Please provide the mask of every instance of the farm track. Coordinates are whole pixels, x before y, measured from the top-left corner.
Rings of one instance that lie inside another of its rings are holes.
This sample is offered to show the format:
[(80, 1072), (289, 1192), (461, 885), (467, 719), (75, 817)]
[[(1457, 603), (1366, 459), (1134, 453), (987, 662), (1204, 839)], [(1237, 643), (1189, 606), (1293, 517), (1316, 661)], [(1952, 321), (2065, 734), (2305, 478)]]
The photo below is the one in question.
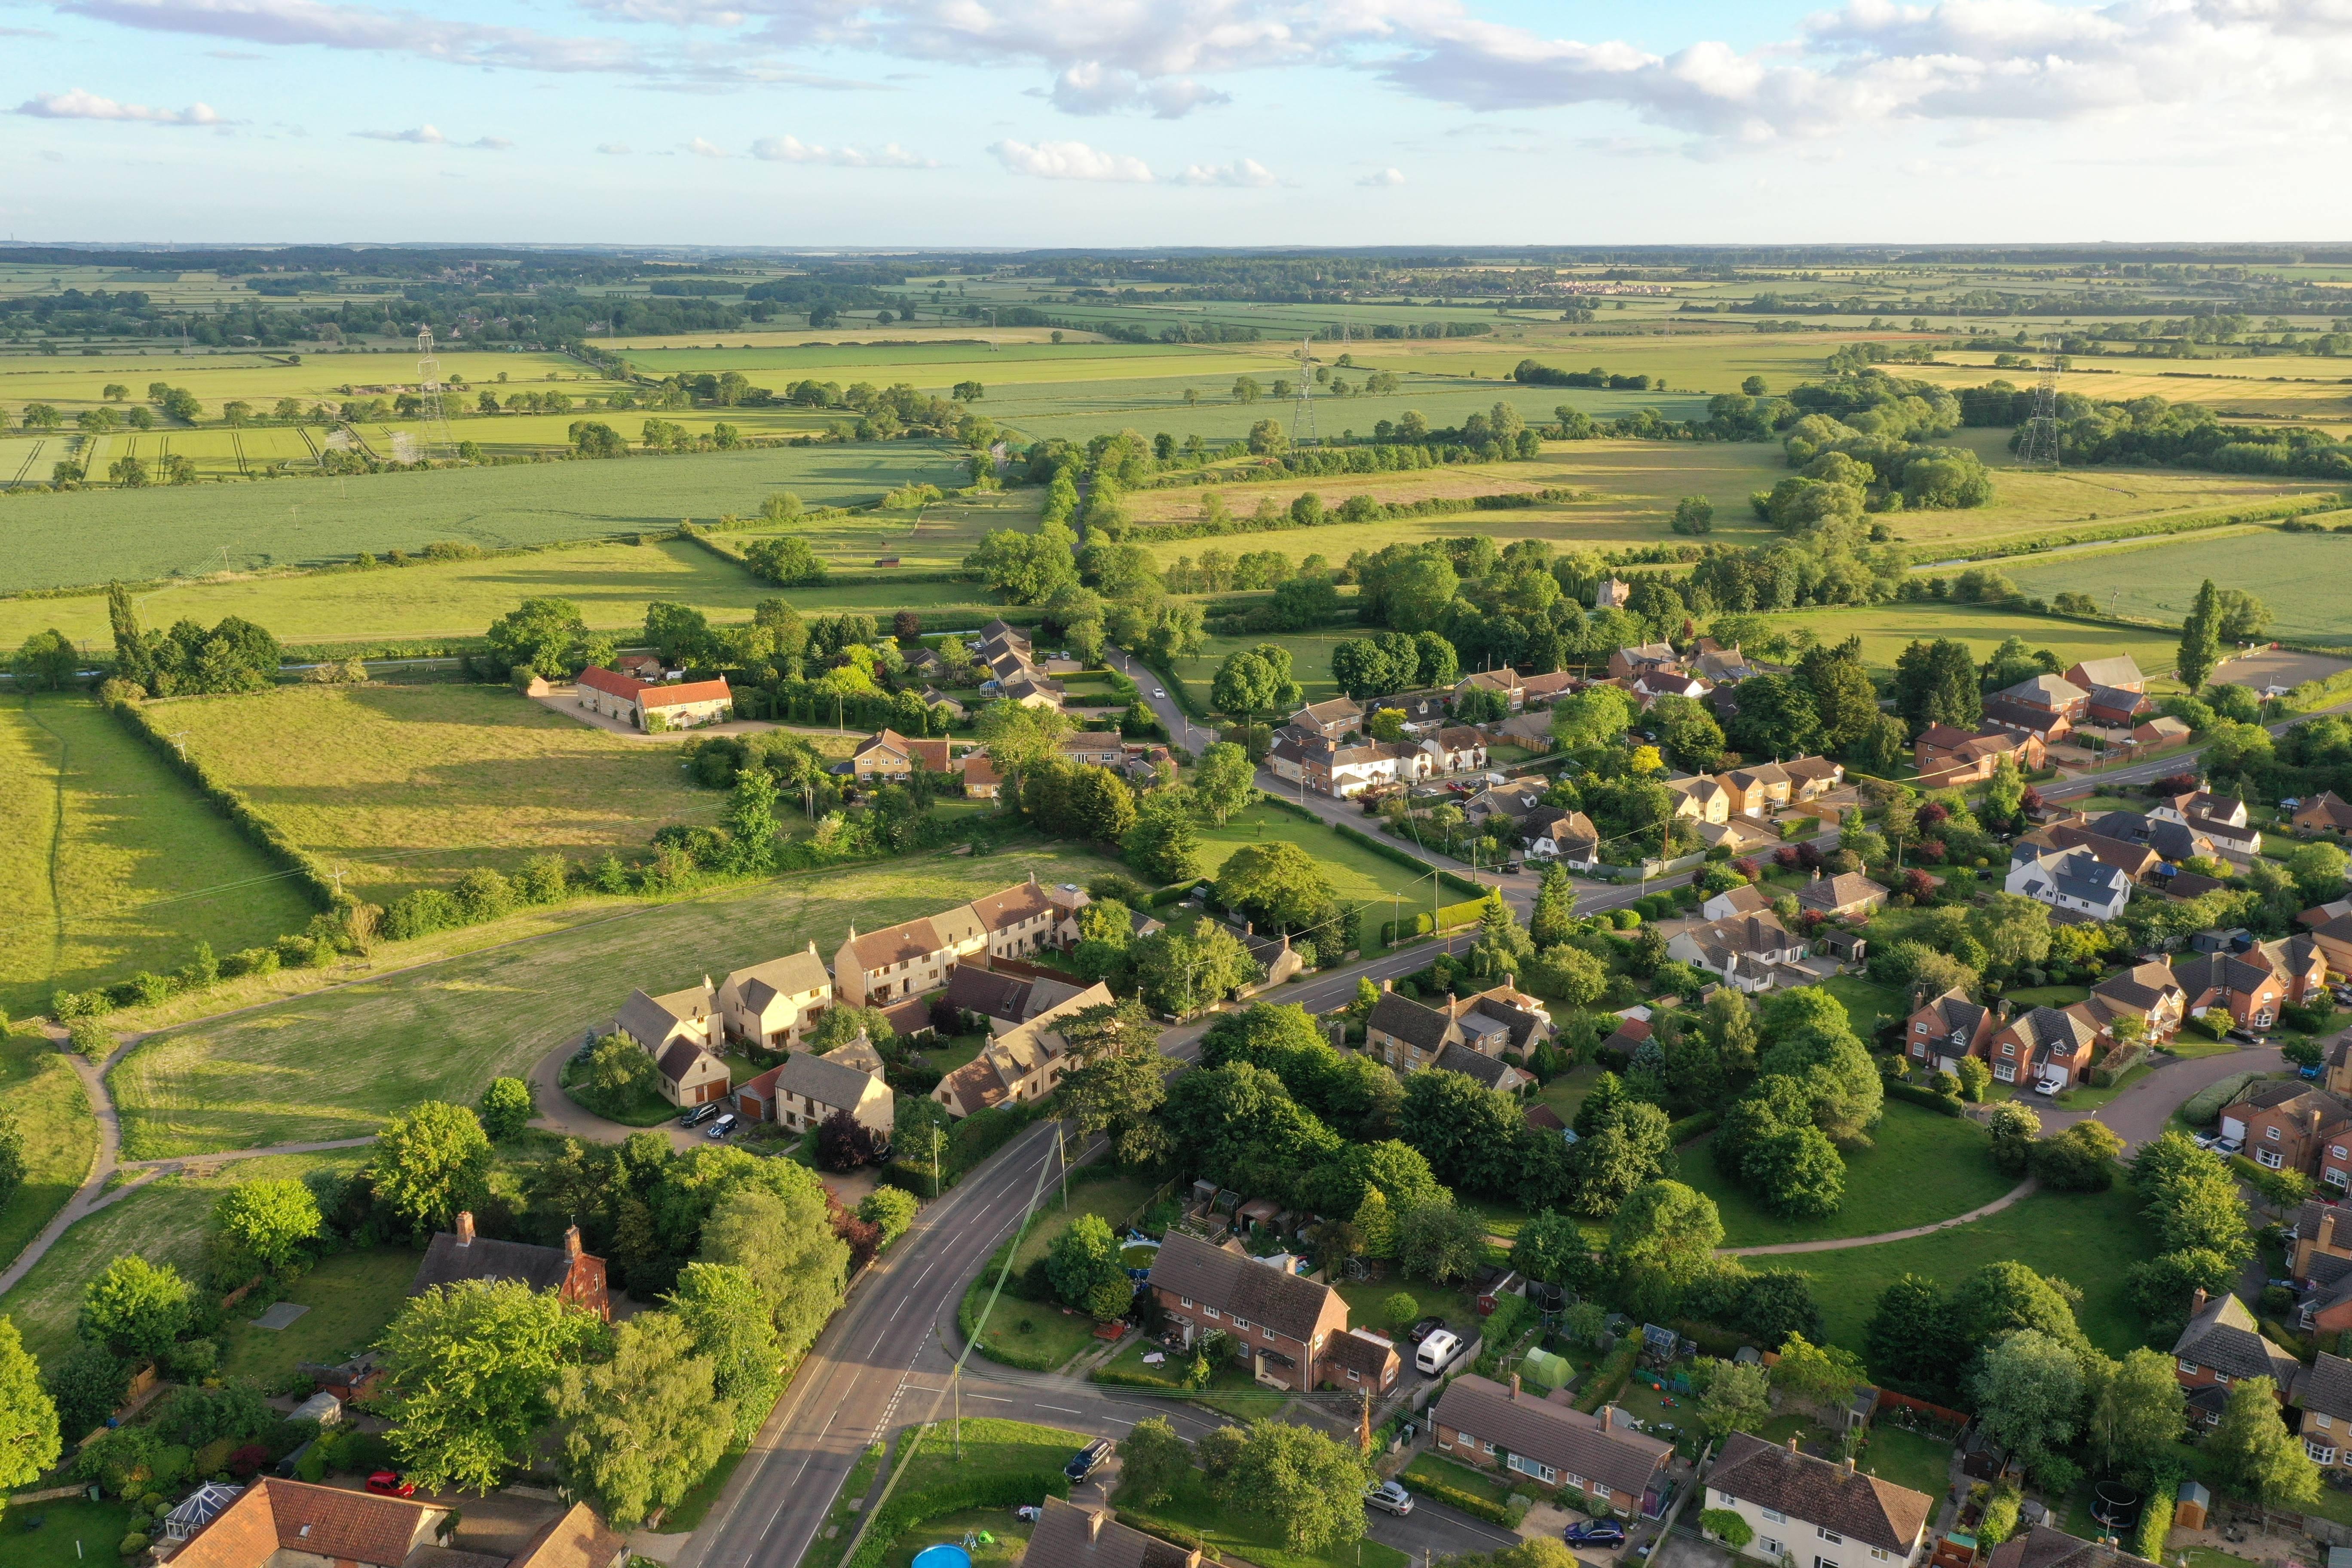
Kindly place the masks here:
[(47, 439), (42, 439), (36, 442), (14, 478), (9, 482), (9, 488), (13, 489), (24, 484), (47, 446)]

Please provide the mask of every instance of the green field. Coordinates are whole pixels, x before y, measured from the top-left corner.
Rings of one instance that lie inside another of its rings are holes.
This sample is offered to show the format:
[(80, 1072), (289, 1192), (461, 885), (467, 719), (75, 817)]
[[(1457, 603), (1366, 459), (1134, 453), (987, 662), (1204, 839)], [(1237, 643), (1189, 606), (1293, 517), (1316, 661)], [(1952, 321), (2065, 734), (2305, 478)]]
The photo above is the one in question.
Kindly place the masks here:
[(1846, 1152), (1845, 1200), (1838, 1212), (1820, 1218), (1788, 1219), (1773, 1215), (1721, 1173), (1714, 1158), (1712, 1134), (1682, 1153), (1682, 1180), (1715, 1199), (1723, 1219), (1726, 1247), (1738, 1247), (1873, 1235), (1937, 1222), (1968, 1212), (2001, 1195), (2017, 1184), (1990, 1163), (1987, 1136), (1976, 1123), (1890, 1099), (1870, 1148)]
[(2014, 1258), (2045, 1275), (2066, 1279), (2084, 1294), (2077, 1317), (2091, 1341), (2108, 1354), (2120, 1356), (2142, 1342), (2142, 1325), (2127, 1297), (2126, 1276), (2131, 1265), (2150, 1255), (2150, 1242), (2137, 1214), (2137, 1196), (2121, 1182), (2108, 1193), (2083, 1194), (2041, 1191), (1992, 1216), (1926, 1237), (1876, 1246), (1775, 1257), (1773, 1266), (1793, 1268), (1810, 1276), (1826, 1321), (1831, 1342), (1860, 1353), (1864, 1348), (1863, 1331), (1882, 1290), (1906, 1271), (1930, 1277), (1949, 1287), (1985, 1263)]
[(1888, 671), (1911, 640), (1958, 639), (1969, 645), (1979, 661), (1988, 658), (2000, 642), (2012, 636), (2022, 638), (2030, 649), (2052, 651), (2063, 669), (2080, 660), (2122, 654), (2132, 656), (2155, 688), (2176, 689), (2170, 679), (2179, 637), (2160, 631), (2097, 626), (2016, 611), (1976, 605), (1927, 602), (1821, 610), (1770, 617), (1782, 629), (1808, 629), (1826, 644), (1860, 637), (1864, 660), (1881, 674)]
[(180, 699), (151, 709), (217, 779), (242, 792), (301, 845), (345, 874), (347, 886), (378, 902), (418, 884), (451, 881), (475, 865), (511, 869), (533, 853), (552, 850), (584, 859), (614, 850), (642, 858), (655, 829), (669, 822), (714, 821), (724, 797), (685, 782), (671, 742), (624, 737), (560, 716), (505, 688), (429, 686), (283, 687), (255, 696)]
[(683, 518), (710, 522), (722, 513), (754, 514), (767, 495), (788, 489), (811, 506), (872, 500), (889, 487), (917, 480), (946, 486), (961, 483), (962, 465), (944, 443), (908, 441), (866, 445), (827, 445), (672, 458), (523, 465), (285, 480), (263, 487), (228, 484), (13, 495), (5, 501), (10, 526), (0, 536), (0, 592), (319, 563), (452, 539), (499, 547), (671, 529)]
[(0, 1208), (0, 1268), (15, 1258), (89, 1176), (100, 1149), (99, 1129), (87, 1097), (74, 1070), (47, 1040), (27, 1030), (0, 1038), (0, 1100), (24, 1137), (25, 1178)]
[[(1047, 847), (969, 859), (941, 856), (787, 877), (652, 908), (620, 923), (600, 917), (506, 946), (472, 952), (417, 972), (398, 973), (150, 1037), (109, 1078), (124, 1121), (125, 1158), (144, 1158), (372, 1134), (385, 1116), (430, 1097), (471, 1103), (492, 1077), (524, 1074), (542, 1055), (610, 1017), (634, 988), (663, 993), (803, 946), (813, 938), (829, 953), (853, 921), (864, 930), (923, 914), (1037, 874), (1041, 880), (1086, 882), (1108, 866), (1088, 853)], [(516, 918), (517, 935), (539, 929), (529, 916)], [(627, 910), (618, 902), (596, 910), (598, 917)], [(498, 940), (495, 925), (476, 934), (479, 941)]]
[[(2273, 527), (2201, 533), (2163, 542), (2068, 552), (2044, 561), (2018, 563), (2009, 574), (2025, 594), (2047, 598), (2066, 591), (2091, 595), (2104, 611), (2159, 621), (2177, 621), (2186, 615), (2202, 580), (2248, 590), (2261, 597), (2275, 616), (2269, 636), (2278, 639), (2330, 646), (2352, 646), (2352, 622), (2345, 613), (2343, 584), (2352, 577), (2352, 535), (2286, 533)], [(2317, 519), (2329, 525), (2352, 522), (2352, 513)]]
[(0, 1301), (0, 1310), (14, 1318), (29, 1350), (47, 1365), (71, 1349), (77, 1314), (87, 1285), (118, 1256), (133, 1252), (155, 1264), (171, 1264), (194, 1278), (201, 1264), (205, 1226), (216, 1200), (238, 1183), (266, 1179), (299, 1179), (317, 1170), (351, 1170), (365, 1158), (364, 1149), (326, 1153), (280, 1155), (227, 1163), (212, 1176), (168, 1175), (157, 1178), (72, 1226)]
[[(418, 1268), (418, 1253), (403, 1246), (342, 1253), (321, 1259), (279, 1298), (309, 1308), (290, 1327), (275, 1331), (256, 1327), (245, 1314), (236, 1314), (222, 1332), (222, 1376), (252, 1378), (269, 1389), (291, 1375), (301, 1362), (337, 1364), (370, 1348), (401, 1306)], [(227, 1171), (235, 1178), (243, 1167), (232, 1164)]]
[(0, 1521), (0, 1553), (13, 1568), (86, 1568), (90, 1562), (103, 1563), (129, 1531), (133, 1505), (120, 1500), (89, 1500), (78, 1498), (11, 1509)]
[(123, 979), (137, 969), (176, 969), (200, 939), (224, 952), (273, 940), (305, 924), (314, 910), (303, 894), (145, 745), (92, 701), (41, 696), (0, 702), (0, 1009), (16, 1017), (47, 1010), (56, 988), (77, 989)]
[[(1306, 820), (1269, 805), (1257, 805), (1235, 815), (1223, 826), (1202, 826), (1202, 872), (1213, 879), (1234, 853), (1244, 846), (1277, 841), (1297, 844), (1312, 858), (1341, 904), (1375, 903), (1380, 907), (1367, 912), (1367, 920), (1383, 919), (1392, 899), (1428, 904), (1431, 879), (1338, 836), (1326, 825)], [(1448, 892), (1445, 902), (1459, 896)], [(1375, 826), (1368, 819), (1364, 832)]]
[[(1332, 648), (1337, 643), (1359, 633), (1276, 633), (1261, 636), (1209, 637), (1202, 654), (1176, 660), (1173, 674), (1184, 682), (1199, 710), (1208, 710), (1211, 687), (1220, 664), (1233, 652), (1252, 648), (1263, 642), (1272, 641), (1292, 651), (1293, 675), (1303, 688), (1305, 702), (1313, 703), (1339, 695), (1328, 664)], [(1287, 714), (1275, 714), (1271, 721), (1278, 726)]]

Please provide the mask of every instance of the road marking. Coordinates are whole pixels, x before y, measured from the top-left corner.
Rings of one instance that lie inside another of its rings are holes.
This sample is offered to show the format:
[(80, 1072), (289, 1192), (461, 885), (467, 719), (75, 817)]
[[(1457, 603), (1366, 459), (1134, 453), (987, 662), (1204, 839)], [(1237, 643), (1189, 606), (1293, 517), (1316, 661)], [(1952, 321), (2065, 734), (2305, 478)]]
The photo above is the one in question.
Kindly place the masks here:
[(1064, 1407), (1041, 1405), (1037, 1408), (1075, 1415), (1086, 1415), (1084, 1411)]

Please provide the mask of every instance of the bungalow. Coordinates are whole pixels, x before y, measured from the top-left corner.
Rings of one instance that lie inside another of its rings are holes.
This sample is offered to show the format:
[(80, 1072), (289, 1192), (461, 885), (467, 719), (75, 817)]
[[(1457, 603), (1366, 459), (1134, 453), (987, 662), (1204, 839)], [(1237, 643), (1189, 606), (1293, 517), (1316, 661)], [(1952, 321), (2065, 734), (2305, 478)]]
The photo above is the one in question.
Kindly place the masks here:
[(1795, 897), (1801, 911), (1846, 920), (1865, 916), (1885, 904), (1890, 890), (1860, 873), (1849, 872), (1824, 877), (1817, 870), (1810, 880), (1799, 889)]
[(1002, 699), (1025, 708), (1060, 710), (1066, 700), (1067, 691), (1059, 682), (1025, 675), (998, 684), (996, 695)]
[(1498, 670), (1475, 672), (1459, 680), (1453, 689), (1456, 699), (1472, 690), (1495, 691), (1505, 700), (1508, 711), (1517, 712), (1524, 707), (1525, 689), (1517, 671), (1507, 666)]
[(1742, 1431), (1728, 1435), (1706, 1481), (1705, 1506), (1738, 1513), (1754, 1534), (1741, 1553), (1769, 1563), (1809, 1561), (1812, 1568), (1900, 1568), (1917, 1554), (1937, 1500), (1915, 1490), (1858, 1471), (1851, 1458), (1834, 1462), (1801, 1452), (1793, 1436), (1784, 1447)]
[(1125, 744), (1118, 731), (1084, 731), (1066, 735), (1058, 742), (1057, 749), (1062, 756), (1076, 763), (1103, 767), (1120, 767), (1126, 760)]
[(2085, 690), (2105, 687), (2137, 693), (2145, 691), (2146, 680), (2131, 656), (2124, 655), (2078, 662), (2064, 672), (2064, 680)]
[(1727, 793), (1728, 815), (1763, 817), (1770, 807), (1790, 805), (1793, 782), (1788, 771), (1776, 762), (1732, 770), (1717, 776), (1717, 782)]
[(2248, 1377), (2272, 1377), (2283, 1405), (2286, 1402), (2303, 1370), (2295, 1356), (2266, 1339), (2248, 1308), (2232, 1293), (2211, 1300), (2201, 1287), (2191, 1295), (2192, 1316), (2173, 1347), (2176, 1381), (2189, 1393), (2189, 1418), (2192, 1424), (2209, 1426), (2219, 1421), (2229, 1384)]
[(1990, 723), (1972, 732), (1937, 722), (1921, 732), (1914, 743), (1914, 760), (1920, 787), (1930, 789), (1959, 786), (1990, 780), (2000, 757), (2009, 756), (2021, 771), (2032, 772), (2046, 764), (2046, 748), (2039, 734), (2010, 731)]
[(730, 973), (717, 992), (713, 1008), (730, 1041), (753, 1043), (772, 1051), (795, 1047), (832, 1000), (832, 981), (813, 940), (804, 951)]
[(2297, 833), (2308, 834), (2316, 833), (2352, 834), (2352, 805), (2331, 791), (2325, 791), (2303, 802), (2289, 819)]
[(2182, 955), (2173, 964), (2175, 978), (2185, 994), (2184, 1010), (2188, 1016), (2202, 1016), (2212, 1007), (2225, 1008), (2236, 1027), (2257, 1031), (2273, 1026), (2284, 1005), (2303, 1005), (2315, 991), (2324, 991), (2329, 961), (2310, 932), (2298, 935), (2254, 944), (2239, 951), (2200, 952)]
[(919, 694), (924, 705), (935, 713), (943, 708), (953, 721), (961, 722), (970, 715), (966, 705), (948, 692), (933, 686), (926, 686)]
[(2191, 737), (2190, 727), (2184, 721), (2169, 716), (2160, 716), (2142, 722), (2135, 727), (2132, 735), (2133, 744), (2141, 748), (2155, 749), (2187, 743)]
[(1154, 1257), (1148, 1283), (1186, 1346), (1210, 1331), (1223, 1331), (1259, 1383), (1295, 1392), (1315, 1388), (1326, 1381), (1345, 1381), (1328, 1373), (1330, 1341), (1348, 1331), (1349, 1307), (1336, 1289), (1290, 1272), (1286, 1262), (1267, 1263), (1172, 1230)]
[(1558, 742), (1551, 726), (1550, 715), (1545, 712), (1523, 711), (1487, 728), (1484, 733), (1496, 743), (1516, 746), (1536, 754), (1549, 753), (1557, 747)]
[(1507, 1049), (1523, 1054), (1553, 1037), (1553, 1024), (1543, 1002), (1517, 989), (1514, 978), (1507, 976), (1501, 984), (1460, 999), (1450, 995), (1435, 1005), (1426, 1005), (1395, 992), (1392, 982), (1383, 979), (1380, 999), (1367, 1020), (1365, 1054), (1402, 1076), (1432, 1066), (1465, 1071), (1459, 1060), (1441, 1060), (1454, 1049), (1499, 1061)]
[(1759, 915), (1770, 912), (1773, 907), (1772, 897), (1762, 889), (1751, 884), (1743, 884), (1710, 896), (1701, 904), (1700, 914), (1704, 921), (1716, 921), (1738, 916)]
[(1702, 821), (1695, 825), (1693, 830), (1703, 844), (1710, 849), (1723, 847), (1734, 856), (1750, 854), (1772, 846), (1778, 841), (1771, 831), (1755, 823), (1738, 817), (1731, 817), (1719, 824)]
[(2221, 1121), (2225, 1136), (2242, 1139), (2246, 1155), (2268, 1170), (2296, 1170), (2309, 1176), (2319, 1176), (2324, 1163), (2343, 1165), (2347, 1162), (2333, 1152), (2352, 1131), (2352, 1104), (2326, 1089), (2293, 1079), (2258, 1080), (2241, 1098), (2222, 1109)]
[(2079, 1004), (2063, 1009), (2037, 1005), (2010, 1018), (1990, 1037), (1987, 1055), (1996, 1081), (2028, 1085), (2045, 1094), (2053, 1094), (2082, 1080), (2093, 1063), (2100, 1032)]
[(1572, 1487), (1602, 1507), (1633, 1515), (1655, 1512), (1663, 1506), (1664, 1473), (1675, 1446), (1641, 1431), (1625, 1413), (1610, 1405), (1588, 1415), (1567, 1402), (1525, 1393), (1516, 1373), (1507, 1385), (1474, 1373), (1454, 1378), (1430, 1414), (1435, 1450), (1480, 1468), (1521, 1474), (1545, 1487)]
[(945, 739), (912, 740), (887, 727), (861, 741), (854, 751), (849, 764), (851, 773), (858, 782), (900, 780), (909, 777), (917, 771), (948, 772), (950, 742)]
[[(816, 1127), (836, 1112), (847, 1110), (857, 1122), (887, 1139), (894, 1126), (894, 1097), (882, 1075), (856, 1064), (856, 1045), (821, 1056), (796, 1051), (782, 1063), (758, 1076), (736, 1094), (738, 1110), (750, 1121), (776, 1122), (795, 1132)], [(864, 1058), (878, 1068), (879, 1059), (868, 1046)]]
[(1676, 668), (1654, 668), (1643, 671), (1622, 684), (1641, 710), (1647, 711), (1660, 697), (1671, 696), (1703, 700), (1715, 689), (1711, 682)]
[(1600, 837), (1589, 816), (1581, 812), (1553, 813), (1545, 809), (1530, 815), (1521, 824), (1530, 855), (1557, 858), (1573, 865), (1591, 866), (1599, 859)]
[(1366, 715), (1362, 706), (1350, 698), (1342, 696), (1318, 703), (1309, 704), (1289, 716), (1287, 726), (1335, 742), (1363, 729)]
[(2000, 1020), (1991, 1009), (1969, 1000), (1965, 991), (1956, 987), (1925, 1002), (1910, 1015), (1906, 1026), (1906, 1053), (1914, 1060), (1947, 1071), (1953, 1070), (1960, 1059), (1969, 1057), (1986, 1058)]
[(567, 1303), (609, 1320), (610, 1305), (604, 1260), (584, 1253), (578, 1226), (570, 1226), (560, 1248), (478, 1237), (472, 1213), (460, 1210), (454, 1231), (435, 1234), (406, 1292), (413, 1298), (437, 1288), (453, 1287), (471, 1281), (517, 1281), (537, 1291), (551, 1291)]
[(1820, 977), (1798, 964), (1809, 954), (1806, 941), (1785, 927), (1775, 913), (1763, 912), (1728, 917), (1687, 929), (1668, 940), (1667, 957), (1707, 971), (1741, 992), (1753, 994), (1787, 986), (1811, 984)]
[(2012, 868), (2040, 855), (2083, 848), (2136, 882), (2158, 873), (2164, 864), (2161, 857), (2147, 846), (2104, 836), (2090, 829), (2088, 817), (2077, 814), (2042, 826), (2021, 837), (2011, 847)]
[(2058, 910), (2101, 921), (2116, 918), (2130, 900), (2131, 881), (2122, 871), (2105, 864), (2087, 849), (2074, 849), (2034, 855), (2012, 863), (2005, 882), (2006, 890), (2042, 901)]
[(1327, 1339), (1323, 1366), (1325, 1381), (1345, 1392), (1383, 1393), (1392, 1387), (1402, 1363), (1394, 1341), (1367, 1329), (1351, 1327)]
[(957, 1119), (1002, 1103), (1035, 1101), (1055, 1087), (1069, 1066), (1067, 1040), (1057, 1026), (1071, 1016), (1090, 1007), (1110, 1005), (1113, 999), (1107, 987), (1097, 983), (994, 1037), (971, 1061), (943, 1078), (929, 1096)]

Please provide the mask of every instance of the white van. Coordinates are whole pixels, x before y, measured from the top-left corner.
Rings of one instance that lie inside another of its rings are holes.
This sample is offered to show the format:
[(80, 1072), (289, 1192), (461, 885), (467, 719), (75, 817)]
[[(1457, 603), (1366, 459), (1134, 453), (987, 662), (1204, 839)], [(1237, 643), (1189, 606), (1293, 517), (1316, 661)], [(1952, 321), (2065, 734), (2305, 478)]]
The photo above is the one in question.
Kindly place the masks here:
[(1419, 1345), (1415, 1357), (1416, 1369), (1423, 1374), (1435, 1375), (1453, 1359), (1462, 1342), (1454, 1332), (1442, 1329), (1432, 1331)]

